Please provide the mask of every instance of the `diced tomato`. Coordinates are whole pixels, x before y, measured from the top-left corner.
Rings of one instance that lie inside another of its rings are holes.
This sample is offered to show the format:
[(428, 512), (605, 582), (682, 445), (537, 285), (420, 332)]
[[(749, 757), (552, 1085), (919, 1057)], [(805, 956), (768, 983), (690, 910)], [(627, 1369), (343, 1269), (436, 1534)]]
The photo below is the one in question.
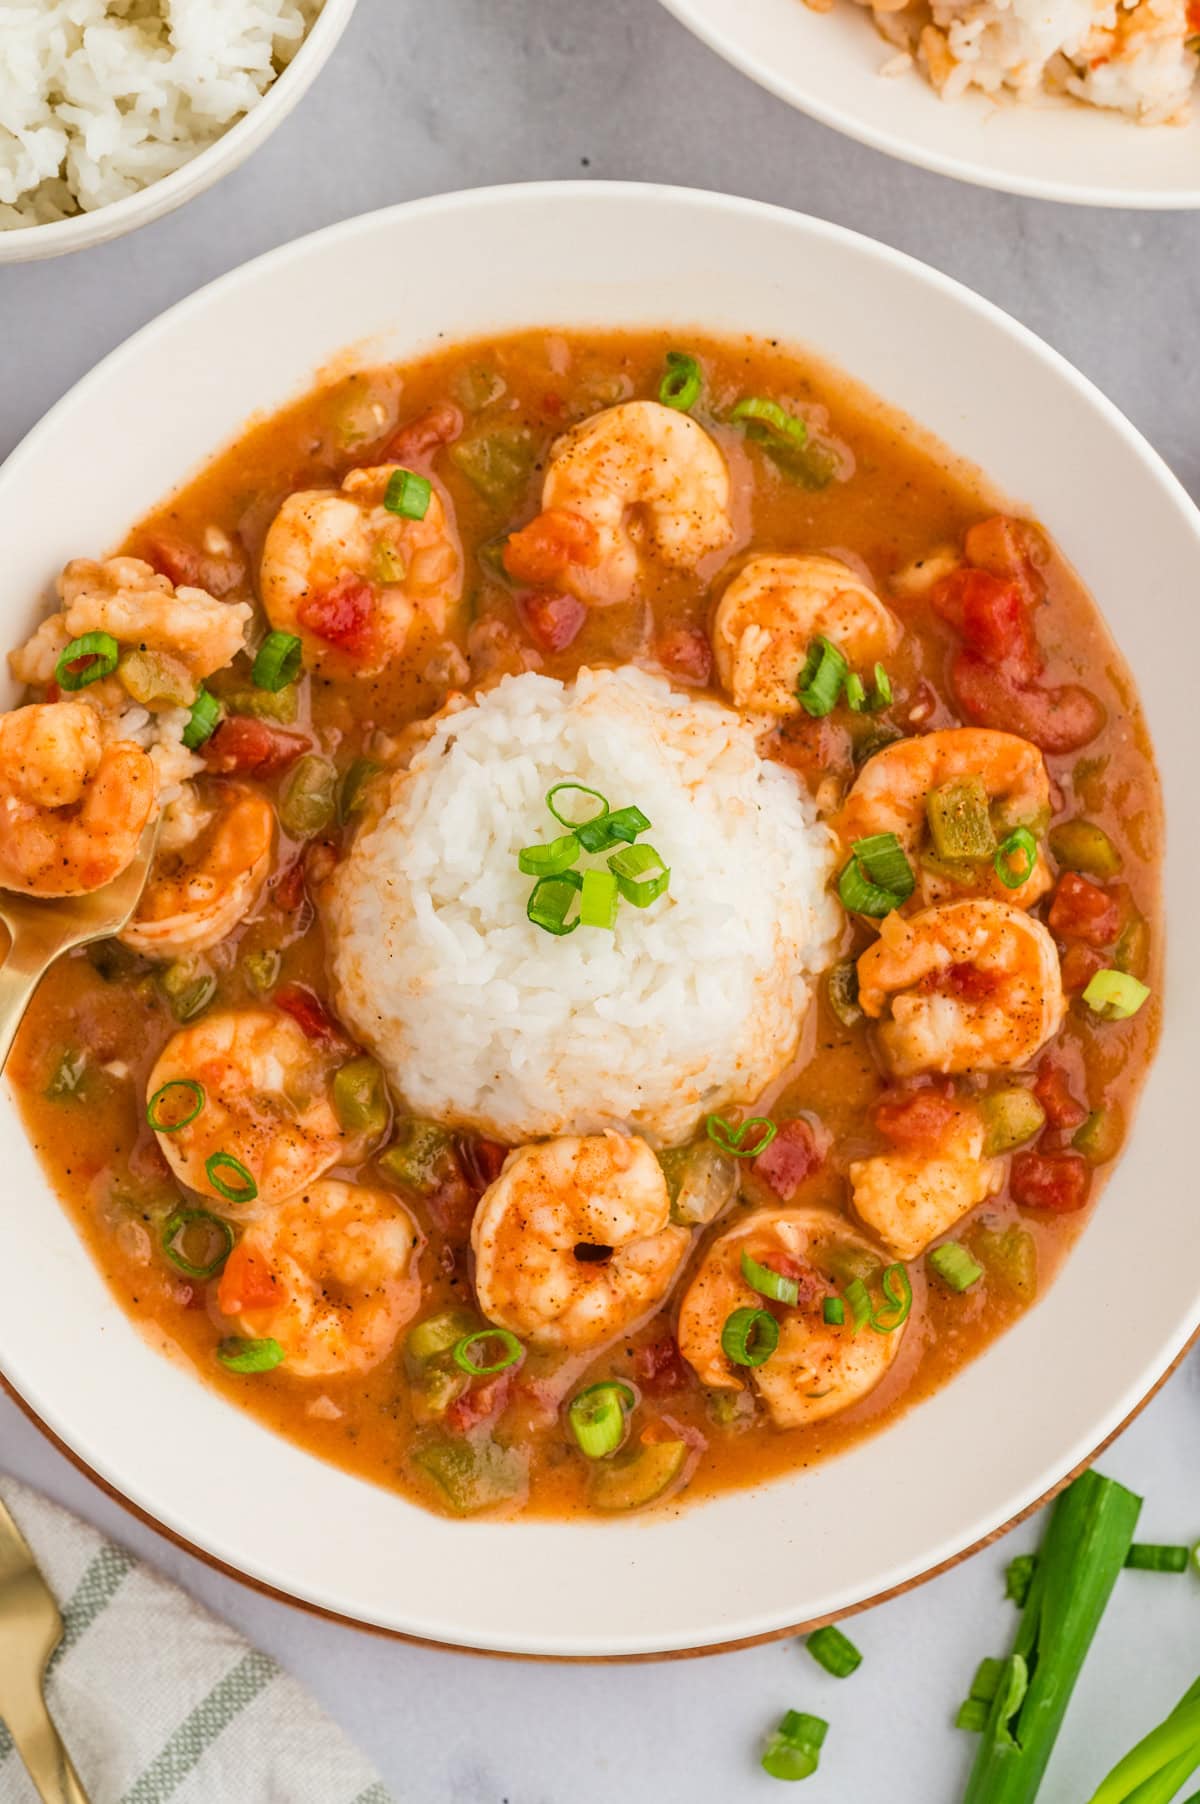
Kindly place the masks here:
[(1018, 586), (982, 570), (963, 566), (940, 579), (931, 593), (932, 606), (961, 633), (965, 646), (992, 667), (1003, 666), (1017, 679), (1028, 682), (1037, 675), (1041, 659), (1028, 609)]
[(665, 634), (656, 644), (655, 651), (658, 662), (667, 673), (679, 681), (700, 686), (707, 685), (711, 677), (713, 665), (713, 655), (708, 635), (700, 628), (676, 628)]
[(599, 553), (598, 533), (590, 521), (568, 509), (551, 509), (535, 517), (527, 526), (511, 535), (505, 543), (503, 561), (508, 574), (518, 581), (541, 585), (554, 583), (570, 565), (589, 566), (597, 561)]
[(273, 886), (273, 898), (278, 907), (287, 913), (293, 913), (300, 908), (305, 899), (306, 885), (306, 875), (305, 856), (300, 855), (280, 873)]
[(233, 1248), (222, 1271), (218, 1288), (218, 1306), (223, 1314), (232, 1317), (246, 1312), (273, 1307), (280, 1298), (281, 1287), (278, 1279), (265, 1260), (242, 1240)]
[(1090, 1169), (1082, 1155), (1072, 1152), (1045, 1153), (1026, 1151), (1013, 1155), (1009, 1187), (1014, 1200), (1022, 1206), (1063, 1213), (1076, 1211), (1086, 1203), (1090, 1187)]
[(994, 667), (973, 651), (964, 648), (955, 655), (950, 669), (951, 688), (963, 713), (976, 723), (997, 727), (1030, 740), (1045, 752), (1062, 753), (1079, 749), (1095, 737), (1105, 722), (1104, 708), (1090, 692), (1075, 683), (1053, 688), (1019, 682), (1007, 669)]
[(687, 1380), (687, 1371), (676, 1341), (669, 1335), (661, 1339), (638, 1347), (633, 1358), (633, 1376), (641, 1388), (649, 1394), (657, 1396), (673, 1392), (683, 1387)]
[(562, 651), (571, 644), (584, 624), (588, 611), (586, 604), (572, 596), (551, 592), (534, 592), (520, 597), (517, 604), (520, 617), (530, 636), (541, 650), (552, 653)]
[(206, 553), (189, 541), (163, 533), (152, 538), (146, 548), (146, 559), (158, 573), (166, 576), (174, 585), (200, 587), (216, 598), (227, 594), (245, 579), (245, 566), (242, 559), (232, 554), (224, 556)]
[(451, 1432), (465, 1434), (499, 1415), (508, 1403), (514, 1372), (510, 1369), (479, 1382), (450, 1404), (446, 1412), (445, 1421)]
[(1075, 995), (1085, 989), (1093, 976), (1105, 967), (1106, 961), (1102, 953), (1080, 942), (1076, 941), (1069, 944), (1060, 956), (1061, 979), (1064, 991)]
[(789, 1201), (808, 1177), (819, 1168), (824, 1157), (812, 1125), (802, 1117), (783, 1122), (769, 1145), (753, 1162), (754, 1170), (783, 1201)]
[(383, 455), (384, 461), (398, 463), (410, 469), (429, 459), (437, 450), (458, 438), (463, 428), (463, 416), (458, 408), (444, 401), (432, 407), (399, 429), (386, 446)]
[(562, 414), (564, 404), (562, 396), (556, 392), (549, 391), (542, 397), (542, 411), (555, 419)]
[(287, 730), (250, 716), (229, 716), (219, 724), (202, 749), (202, 755), (209, 771), (215, 774), (252, 774), (261, 778), (273, 776), (285, 770), (312, 746), (307, 734)]
[(1056, 936), (1066, 939), (1075, 939), (1097, 948), (1111, 945), (1120, 933), (1121, 909), (1119, 899), (1077, 872), (1067, 871), (1060, 878), (1047, 915), (1047, 924)]
[(1059, 1059), (1052, 1055), (1044, 1058), (1037, 1070), (1033, 1091), (1045, 1111), (1047, 1122), (1051, 1128), (1068, 1131), (1074, 1130), (1086, 1119), (1089, 1111), (1085, 1103), (1081, 1103), (1072, 1092), (1070, 1075)]
[(299, 983), (289, 983), (276, 990), (273, 999), (275, 1006), (288, 1015), (297, 1023), (306, 1037), (316, 1043), (329, 1046), (345, 1044), (345, 1036), (322, 1000), (308, 987)]
[(874, 1122), (881, 1133), (898, 1148), (907, 1151), (936, 1152), (943, 1146), (948, 1131), (959, 1112), (951, 1086), (923, 1088), (919, 1090), (884, 1092), (871, 1109)]
[(480, 1194), (498, 1178), (510, 1150), (508, 1146), (486, 1139), (472, 1137), (461, 1139), (458, 1147), (459, 1157), (465, 1176)]
[(1032, 554), (1029, 529), (1026, 524), (1004, 515), (996, 515), (971, 527), (965, 535), (964, 550), (968, 562), (977, 568), (1019, 586), (1026, 602), (1032, 606), (1044, 599), (1044, 584)]
[(310, 592), (296, 609), (299, 622), (315, 636), (353, 656), (361, 656), (369, 650), (374, 632), (377, 596), (374, 586), (358, 577), (348, 573), (343, 575), (329, 588)]

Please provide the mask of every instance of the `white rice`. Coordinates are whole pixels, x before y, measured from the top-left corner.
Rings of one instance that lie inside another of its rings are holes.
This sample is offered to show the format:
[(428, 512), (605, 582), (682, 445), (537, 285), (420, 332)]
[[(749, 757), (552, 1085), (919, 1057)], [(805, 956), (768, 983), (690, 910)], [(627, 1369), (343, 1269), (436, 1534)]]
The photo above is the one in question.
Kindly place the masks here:
[(255, 106), (300, 45), (323, 0), (0, 0), (0, 229), (45, 223), (102, 207), (144, 188), (187, 162)]
[[(755, 1100), (794, 1054), (815, 975), (832, 959), (840, 914), (827, 889), (834, 849), (794, 774), (758, 756), (752, 726), (720, 703), (676, 695), (663, 680), (629, 668), (581, 671), (572, 686), (531, 672), (506, 679), (467, 708), (444, 716), (407, 771), (396, 776), (383, 818), (363, 831), (335, 879), (328, 920), (339, 1013), (384, 1065), (409, 1109), (514, 1142), (561, 1133), (636, 1129), (665, 1144), (687, 1139), (704, 1110)], [(614, 931), (584, 927), (555, 938), (525, 917), (533, 880), (518, 870), (519, 848), (559, 833), (543, 799), (553, 783), (570, 779), (593, 786), (616, 808), (636, 802), (653, 822), (645, 836), (671, 868), (669, 893), (645, 911), (623, 901)]]

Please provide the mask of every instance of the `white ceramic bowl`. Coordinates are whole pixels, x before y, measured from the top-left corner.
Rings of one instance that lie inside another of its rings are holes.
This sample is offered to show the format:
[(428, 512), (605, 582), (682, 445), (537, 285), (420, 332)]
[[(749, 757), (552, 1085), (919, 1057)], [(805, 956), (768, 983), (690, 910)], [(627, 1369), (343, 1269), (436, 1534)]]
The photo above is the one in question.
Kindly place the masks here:
[(882, 78), (878, 70), (894, 52), (877, 34), (867, 9), (839, 0), (829, 13), (816, 13), (801, 0), (662, 0), (671, 12), (723, 57), (760, 84), (818, 120), (882, 152), (946, 175), (1015, 194), (1104, 206), (1158, 209), (1200, 207), (1200, 115), (1185, 127), (1142, 127), (1123, 116), (1051, 99), (1035, 106), (997, 105), (977, 92), (949, 105), (914, 71), (896, 79)]
[[(792, 1479), (688, 1509), (620, 1523), (451, 1523), (308, 1457), (147, 1348), (115, 1304), (48, 1187), (7, 1097), (0, 1099), (0, 1369), (31, 1411), (109, 1485), (185, 1541), (277, 1590), (360, 1621), (460, 1645), (552, 1655), (616, 1655), (716, 1645), (840, 1611), (929, 1572), (1022, 1512), (1097, 1449), (1167, 1372), (1200, 1322), (1200, 1216), (1193, 1193), (1200, 937), (1181, 925), (1172, 945), (1163, 1044), (1126, 1155), (1054, 1290), (978, 1362), (885, 1434)], [(669, 325), (801, 339), (907, 411), (1037, 511), (1098, 598), (1130, 660), (1148, 707), (1177, 834), (1168, 873), (1174, 920), (1191, 919), (1200, 887), (1200, 842), (1185, 826), (1195, 817), (1194, 672), (1200, 662), (1200, 518), (1157, 456), (1099, 393), (1030, 333), (940, 274), (834, 226), (743, 201), (647, 186), (564, 184), (471, 193), (408, 205), (339, 225), (250, 263), (179, 305), (115, 352), (53, 409), (0, 471), (0, 541), (5, 547), (4, 642), (21, 637), (64, 559), (111, 548), (134, 520), (228, 440), (248, 415), (286, 403), (334, 353), (355, 342), (364, 360), (407, 357), (458, 337), (532, 325)]]
[(251, 112), (243, 116), (216, 141), (178, 169), (136, 193), (104, 207), (60, 221), (0, 231), (0, 264), (39, 260), (107, 242), (158, 219), (198, 195), (243, 162), (282, 123), (314, 81), (345, 30), (358, 0), (326, 0), (298, 52)]

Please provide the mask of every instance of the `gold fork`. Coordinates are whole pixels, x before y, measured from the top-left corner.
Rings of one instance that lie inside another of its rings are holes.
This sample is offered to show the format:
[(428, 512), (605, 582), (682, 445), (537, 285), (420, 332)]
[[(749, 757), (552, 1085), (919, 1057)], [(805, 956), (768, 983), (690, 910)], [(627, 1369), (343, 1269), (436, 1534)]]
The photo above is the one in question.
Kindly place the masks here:
[(43, 1695), (44, 1675), (50, 1657), (65, 1633), (59, 1610), (26, 1542), (6, 1506), (0, 1500), (0, 1716), (7, 1724), (17, 1749), (44, 1804), (89, 1804), (64, 1744), (50, 1716)]
[(11, 944), (0, 974), (0, 1072), (4, 1067), (20, 1024), (39, 982), (52, 963), (64, 953), (115, 933), (127, 924), (137, 905), (153, 858), (158, 830), (157, 819), (144, 827), (134, 860), (120, 876), (102, 888), (85, 895), (51, 899), (34, 898), (8, 890), (0, 890), (0, 922), (8, 929)]

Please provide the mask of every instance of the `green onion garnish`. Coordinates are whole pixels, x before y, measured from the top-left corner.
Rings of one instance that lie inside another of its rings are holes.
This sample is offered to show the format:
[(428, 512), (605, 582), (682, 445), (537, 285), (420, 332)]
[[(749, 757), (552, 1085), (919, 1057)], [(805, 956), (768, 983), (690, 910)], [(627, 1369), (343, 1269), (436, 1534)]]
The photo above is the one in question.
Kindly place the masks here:
[(770, 1737), (761, 1758), (762, 1768), (768, 1775), (779, 1779), (793, 1781), (810, 1777), (818, 1768), (820, 1751), (828, 1729), (828, 1723), (816, 1716), (789, 1710), (782, 1719), (777, 1730)]
[(873, 1311), (870, 1296), (865, 1283), (861, 1278), (854, 1276), (846, 1286), (844, 1294), (845, 1302), (850, 1306), (854, 1335), (871, 1323)]
[(386, 510), (403, 518), (422, 521), (428, 511), (433, 487), (429, 479), (406, 469), (396, 469), (389, 479), (382, 504)]
[(198, 687), (195, 699), (190, 710), (189, 718), (182, 731), (182, 742), (187, 749), (195, 750), (212, 735), (221, 717), (221, 704), (213, 694), (201, 683)]
[[(525, 1353), (522, 1344), (510, 1330), (488, 1326), (467, 1334), (458, 1340), (452, 1350), (452, 1357), (458, 1368), (472, 1376), (486, 1376), (505, 1370), (519, 1363)], [(486, 1348), (489, 1343), (497, 1343), (501, 1349), (500, 1356), (490, 1363), (481, 1363), (472, 1358), (471, 1349), (482, 1344)]]
[[(193, 1279), (206, 1280), (216, 1275), (223, 1267), (234, 1245), (234, 1230), (227, 1221), (205, 1210), (177, 1210), (169, 1216), (162, 1229), (161, 1244), (165, 1257), (183, 1274)], [(185, 1236), (194, 1235), (200, 1224), (207, 1235), (210, 1255), (200, 1263), (188, 1257)]]
[(823, 1305), (823, 1320), (826, 1325), (835, 1326), (843, 1326), (845, 1318), (845, 1306), (843, 1300), (838, 1297), (825, 1298)]
[(807, 440), (808, 430), (805, 421), (787, 412), (779, 403), (761, 396), (747, 396), (739, 400), (731, 410), (730, 419), (735, 422), (747, 424), (748, 435), (761, 442), (775, 441), (791, 447), (803, 446)]
[(1028, 827), (1018, 826), (1001, 843), (994, 854), (993, 867), (1000, 880), (1007, 888), (1017, 889), (1030, 878), (1036, 866), (1038, 854), (1037, 841)]
[(1189, 1550), (1186, 1546), (1132, 1543), (1125, 1561), (1126, 1568), (1149, 1571), (1179, 1573), (1186, 1571), (1189, 1561)]
[(219, 1361), (230, 1371), (241, 1374), (263, 1373), (272, 1370), (284, 1361), (284, 1352), (279, 1342), (272, 1338), (259, 1339), (236, 1337), (228, 1337), (219, 1343), (216, 1350)]
[(566, 870), (560, 874), (539, 879), (530, 895), (527, 906), (527, 917), (533, 924), (558, 937), (571, 933), (579, 924), (580, 916), (568, 921), (567, 916), (577, 896), (582, 889), (582, 876), (573, 870)]
[(577, 862), (580, 854), (580, 842), (578, 836), (572, 832), (558, 837), (546, 844), (532, 845), (521, 849), (518, 853), (518, 867), (522, 873), (535, 876), (558, 876)]
[(841, 1678), (851, 1675), (862, 1662), (862, 1655), (853, 1642), (834, 1625), (826, 1625), (809, 1635), (806, 1642), (807, 1649), (823, 1668), (833, 1676)]
[[(608, 800), (596, 790), (572, 781), (564, 781), (553, 786), (546, 794), (546, 804), (553, 817), (568, 829), (577, 830), (579, 826), (601, 821), (609, 812)], [(580, 821), (572, 819), (559, 811), (555, 804), (554, 797), (567, 792), (594, 798), (599, 806)]]
[(967, 1698), (960, 1707), (955, 1720), (956, 1728), (981, 1733), (987, 1724), (992, 1704), (1006, 1676), (1006, 1662), (989, 1656), (981, 1661), (977, 1669)]
[(1125, 1020), (1137, 1013), (1151, 994), (1149, 987), (1129, 973), (1111, 969), (1105, 969), (1096, 973), (1083, 991), (1083, 1001), (1096, 1013), (1106, 1020)]
[(930, 1266), (949, 1288), (957, 1292), (965, 1292), (983, 1276), (982, 1268), (962, 1245), (952, 1240), (933, 1249), (928, 1256)]
[[(241, 1161), (224, 1151), (219, 1151), (210, 1155), (205, 1161), (205, 1170), (211, 1186), (229, 1201), (238, 1204), (250, 1202), (258, 1196), (258, 1186), (253, 1176)], [(231, 1172), (241, 1183), (231, 1184), (221, 1176), (221, 1172)]]
[(850, 670), (845, 677), (844, 689), (847, 706), (854, 712), (861, 712), (865, 709), (867, 698), (866, 688), (860, 676)]
[(619, 892), (623, 898), (639, 908), (647, 907), (667, 891), (671, 873), (655, 849), (647, 843), (628, 846), (623, 850), (610, 856), (607, 861), (609, 869), (615, 876)]
[(69, 642), (58, 657), (55, 668), (55, 680), (61, 690), (72, 692), (80, 690), (96, 681), (111, 675), (116, 670), (120, 657), (118, 641), (112, 634), (95, 630)]
[[(1200, 1679), (1193, 1683), (1167, 1718), (1148, 1734), (1112, 1769), (1090, 1799), (1088, 1804), (1170, 1804), (1200, 1764)], [(1197, 1804), (1198, 1794), (1192, 1794), (1187, 1804)]]
[(1005, 1596), (1017, 1604), (1018, 1608), (1024, 1607), (1037, 1564), (1037, 1554), (1020, 1554), (1008, 1563), (1005, 1574)]
[(820, 718), (829, 714), (836, 705), (847, 675), (847, 661), (837, 646), (824, 636), (818, 636), (809, 646), (807, 656), (797, 681), (797, 698), (810, 717)]
[(881, 712), (892, 704), (894, 698), (892, 684), (888, 673), (882, 662), (875, 662), (873, 671), (874, 687), (867, 704), (867, 711), (872, 712)]
[(622, 842), (631, 844), (652, 825), (647, 816), (636, 806), (628, 806), (591, 821), (582, 823), (575, 829), (581, 846), (590, 853), (601, 853)]
[(589, 1459), (601, 1459), (617, 1451), (625, 1437), (627, 1413), (634, 1408), (636, 1400), (633, 1390), (622, 1382), (610, 1380), (596, 1383), (579, 1392), (572, 1400), (568, 1409), (568, 1423), (581, 1450)]
[(779, 1327), (774, 1317), (765, 1310), (749, 1307), (743, 1307), (732, 1312), (725, 1322), (721, 1336), (722, 1349), (732, 1363), (745, 1367), (757, 1367), (765, 1363), (778, 1347)]
[(838, 896), (849, 911), (879, 918), (899, 907), (911, 896), (915, 887), (915, 875), (900, 842), (895, 833), (885, 832), (853, 842), (850, 859), (838, 879)]
[[(153, 1130), (159, 1133), (175, 1133), (195, 1120), (205, 1106), (206, 1094), (202, 1085), (194, 1079), (176, 1079), (162, 1085), (149, 1099), (146, 1109), (146, 1120)], [(184, 1092), (194, 1100), (188, 1112), (175, 1119), (164, 1119), (163, 1110), (158, 1106), (173, 1092)]]
[(852, 1312), (855, 1333), (868, 1324), (877, 1333), (892, 1333), (902, 1325), (910, 1313), (913, 1299), (911, 1284), (904, 1264), (897, 1262), (885, 1267), (880, 1281), (885, 1301), (879, 1309), (873, 1305), (868, 1288), (862, 1278), (854, 1277), (846, 1286), (844, 1294)]
[(589, 869), (583, 873), (580, 897), (580, 921), (585, 926), (612, 930), (615, 926), (620, 897), (617, 878), (612, 872)]
[(666, 354), (666, 370), (659, 385), (658, 398), (662, 404), (680, 411), (688, 411), (700, 397), (703, 380), (701, 365), (692, 355), (669, 350)]
[[(770, 1145), (778, 1130), (774, 1122), (767, 1118), (751, 1117), (735, 1128), (723, 1115), (711, 1114), (706, 1117), (706, 1131), (708, 1138), (724, 1151), (735, 1158), (756, 1158)], [(748, 1147), (743, 1143), (753, 1129), (762, 1129), (761, 1135), (752, 1136), (753, 1144)]]
[(302, 643), (298, 636), (274, 630), (267, 634), (254, 659), (251, 675), (252, 682), (258, 688), (275, 694), (296, 680), (301, 671)]
[(761, 1295), (789, 1306), (796, 1306), (798, 1299), (798, 1283), (796, 1279), (779, 1273), (755, 1261), (744, 1248), (741, 1253), (741, 1272), (748, 1285)]

